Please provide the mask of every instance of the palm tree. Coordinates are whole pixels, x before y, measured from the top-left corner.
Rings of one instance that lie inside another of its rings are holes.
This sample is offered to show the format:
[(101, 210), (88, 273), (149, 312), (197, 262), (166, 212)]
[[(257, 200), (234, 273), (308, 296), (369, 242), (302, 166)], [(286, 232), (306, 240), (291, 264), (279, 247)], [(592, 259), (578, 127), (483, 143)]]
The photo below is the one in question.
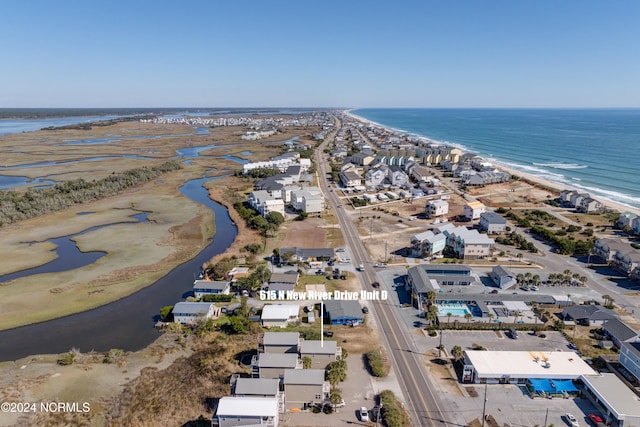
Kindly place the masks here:
[(537, 274), (536, 274), (532, 276), (532, 281), (535, 286), (539, 285), (540, 281), (540, 276)]
[(495, 316), (495, 314), (491, 313), (488, 314), (488, 316), (491, 323), (492, 321)]
[(455, 360), (460, 360), (462, 357), (463, 353), (462, 348), (458, 345), (457, 345), (452, 348), (451, 353)]
[(426, 315), (427, 319), (431, 321), (432, 324), (434, 324), (438, 314), (438, 309), (436, 305), (430, 305), (426, 313)]
[(448, 325), (450, 323), (450, 319), (452, 315), (452, 313), (451, 312), (447, 312), (446, 315), (448, 319), (448, 323), (447, 321)]
[(472, 314), (467, 312), (467, 314), (466, 312), (464, 316), (467, 320), (467, 323), (469, 323), (471, 318), (473, 317)]

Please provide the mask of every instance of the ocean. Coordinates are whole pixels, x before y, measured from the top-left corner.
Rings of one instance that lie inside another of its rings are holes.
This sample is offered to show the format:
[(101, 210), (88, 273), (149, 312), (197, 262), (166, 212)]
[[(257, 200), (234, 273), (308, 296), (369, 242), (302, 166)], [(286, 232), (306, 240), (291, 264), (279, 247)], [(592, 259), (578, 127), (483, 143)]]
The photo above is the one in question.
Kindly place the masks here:
[(456, 146), (466, 152), (475, 153), (496, 164), (529, 173), (588, 193), (595, 198), (607, 199), (636, 208), (640, 208), (640, 158), (637, 153), (640, 148), (640, 109), (356, 109), (349, 113), (388, 128), (448, 145)]

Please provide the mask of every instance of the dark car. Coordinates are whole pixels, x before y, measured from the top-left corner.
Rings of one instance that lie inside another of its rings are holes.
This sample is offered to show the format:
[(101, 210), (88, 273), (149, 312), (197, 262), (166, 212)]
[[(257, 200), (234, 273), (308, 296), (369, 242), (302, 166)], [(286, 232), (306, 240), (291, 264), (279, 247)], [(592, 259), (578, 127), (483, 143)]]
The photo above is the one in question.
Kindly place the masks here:
[(380, 286), (379, 282), (374, 282), (370, 285), (374, 288), (379, 288)]
[(518, 339), (519, 337), (517, 332), (514, 328), (510, 328), (509, 331), (509, 336), (513, 339)]
[(367, 308), (366, 306), (362, 308), (362, 312), (365, 314), (368, 314), (369, 313), (368, 306)]
[(335, 332), (329, 331), (324, 331), (324, 333), (323, 333), (325, 337), (333, 337), (334, 333)]

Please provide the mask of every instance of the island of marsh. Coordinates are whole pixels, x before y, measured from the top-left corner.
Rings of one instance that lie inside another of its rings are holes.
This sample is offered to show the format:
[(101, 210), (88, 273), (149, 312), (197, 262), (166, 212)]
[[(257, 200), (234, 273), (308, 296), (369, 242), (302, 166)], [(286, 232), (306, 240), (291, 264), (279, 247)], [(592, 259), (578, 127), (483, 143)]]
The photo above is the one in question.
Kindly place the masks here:
[[(176, 124), (156, 124), (131, 121), (84, 129), (46, 130), (0, 137), (0, 175), (50, 179), (59, 182), (80, 178), (89, 182), (136, 168), (157, 166), (171, 160), (182, 162), (182, 169), (168, 172), (146, 183), (129, 188), (113, 196), (76, 205), (64, 210), (5, 225), (0, 228), (1, 257), (0, 276), (46, 264), (57, 257), (50, 239), (70, 235), (81, 252), (99, 251), (105, 254), (94, 263), (67, 271), (28, 276), (0, 283), (0, 330), (50, 319), (86, 310), (117, 300), (153, 283), (176, 266), (192, 258), (199, 253), (215, 233), (212, 210), (188, 198), (179, 189), (188, 180), (226, 175), (240, 169), (239, 159), (252, 161), (265, 160), (281, 152), (283, 146), (278, 141), (314, 133), (317, 129), (283, 129), (280, 133), (259, 141), (247, 141), (240, 138), (248, 130), (243, 127), (210, 128), (208, 133), (199, 133), (191, 126)], [(147, 212), (147, 221), (139, 222), (132, 215)], [(20, 187), (10, 191), (23, 192), (29, 187)], [(215, 188), (215, 183), (209, 182), (206, 186)], [(70, 141), (92, 141), (85, 144)], [(176, 301), (183, 296), (177, 292)]]

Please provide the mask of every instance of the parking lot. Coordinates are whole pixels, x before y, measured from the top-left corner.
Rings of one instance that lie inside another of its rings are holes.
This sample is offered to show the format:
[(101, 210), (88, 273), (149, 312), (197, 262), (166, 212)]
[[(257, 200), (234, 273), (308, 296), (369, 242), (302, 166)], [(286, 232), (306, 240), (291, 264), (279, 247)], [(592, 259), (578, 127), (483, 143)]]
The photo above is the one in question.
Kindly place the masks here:
[[(381, 287), (389, 291), (389, 300), (383, 303), (395, 306), (400, 320), (405, 324), (407, 330), (412, 331), (413, 351), (424, 355), (423, 360), (428, 369), (430, 379), (443, 404), (441, 408), (445, 419), (440, 421), (443, 426), (466, 426), (475, 419), (481, 420), (484, 397), (485, 386), (478, 384), (460, 384), (452, 366), (437, 366), (431, 361), (437, 358), (440, 336), (430, 337), (423, 331), (428, 322), (419, 316), (420, 310), (404, 305), (410, 301), (410, 295), (403, 287), (403, 279), (406, 269), (389, 268), (378, 271)], [(486, 386), (487, 397), (486, 414), (493, 416), (499, 425), (527, 427), (540, 426), (545, 425), (568, 426), (563, 417), (565, 413), (572, 413), (581, 425), (589, 425), (587, 414), (598, 412), (591, 402), (584, 398), (566, 399), (552, 399), (532, 398), (520, 385), (491, 385)], [(519, 331), (517, 339), (513, 339), (504, 331), (443, 330), (442, 335), (442, 344), (449, 355), (453, 346), (458, 345), (464, 350), (471, 350), (475, 344), (480, 345), (488, 350), (501, 351), (509, 350), (514, 351), (569, 351), (568, 342), (561, 333), (553, 331), (544, 331), (545, 338), (534, 336), (526, 331)]]

